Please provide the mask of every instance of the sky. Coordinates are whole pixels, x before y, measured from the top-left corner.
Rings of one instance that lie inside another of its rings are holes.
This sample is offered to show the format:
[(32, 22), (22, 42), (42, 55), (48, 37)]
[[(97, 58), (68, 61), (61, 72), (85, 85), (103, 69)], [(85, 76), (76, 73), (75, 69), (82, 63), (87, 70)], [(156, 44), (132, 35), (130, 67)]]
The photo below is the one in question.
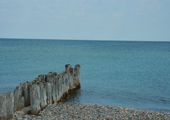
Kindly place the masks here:
[(44, 39), (65, 39), (88, 40), (119, 40), (152, 41), (170, 41), (170, 0), (0, 0), (0, 38), (21, 38)]

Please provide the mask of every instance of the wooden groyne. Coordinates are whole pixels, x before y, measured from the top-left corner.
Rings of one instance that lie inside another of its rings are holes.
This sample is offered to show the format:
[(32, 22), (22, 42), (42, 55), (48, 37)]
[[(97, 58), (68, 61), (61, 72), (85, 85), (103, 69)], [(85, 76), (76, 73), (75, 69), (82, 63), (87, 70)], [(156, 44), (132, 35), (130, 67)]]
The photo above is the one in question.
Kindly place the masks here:
[(62, 73), (58, 74), (55, 72), (50, 72), (46, 75), (40, 75), (32, 81), (30, 82), (20, 83), (20, 85), (15, 88), (14, 93), (10, 92), (5, 95), (6, 94), (0, 94), (0, 120), (12, 119), (17, 115), (18, 111), (23, 111), (23, 114), (32, 114), (36, 115), (48, 105), (54, 103), (62, 101), (67, 98), (72, 92), (81, 87), (80, 84), (80, 66), (79, 64), (75, 65), (74, 69), (70, 64), (66, 64), (68, 65), (65, 65), (65, 69)]

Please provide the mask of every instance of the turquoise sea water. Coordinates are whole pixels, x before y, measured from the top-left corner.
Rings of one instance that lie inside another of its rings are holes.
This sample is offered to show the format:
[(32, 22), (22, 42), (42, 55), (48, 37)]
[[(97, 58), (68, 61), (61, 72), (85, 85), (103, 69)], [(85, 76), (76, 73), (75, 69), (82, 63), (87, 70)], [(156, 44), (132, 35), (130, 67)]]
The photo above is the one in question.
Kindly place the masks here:
[(73, 100), (68, 101), (73, 102), (87, 104), (95, 104), (117, 106), (140, 109), (144, 109), (157, 111), (170, 112), (170, 46), (170, 42), (150, 42), (104, 41), (85, 41), (63, 40), (45, 40), (23, 39), (0, 39), (0, 93), (6, 93), (14, 90), (16, 86), (27, 81), (31, 81), (39, 75), (42, 74), (46, 74), (51, 71), (54, 71), (60, 73), (65, 69), (65, 64), (70, 64), (73, 66), (77, 64), (81, 64), (81, 89), (77, 92), (77, 97)]

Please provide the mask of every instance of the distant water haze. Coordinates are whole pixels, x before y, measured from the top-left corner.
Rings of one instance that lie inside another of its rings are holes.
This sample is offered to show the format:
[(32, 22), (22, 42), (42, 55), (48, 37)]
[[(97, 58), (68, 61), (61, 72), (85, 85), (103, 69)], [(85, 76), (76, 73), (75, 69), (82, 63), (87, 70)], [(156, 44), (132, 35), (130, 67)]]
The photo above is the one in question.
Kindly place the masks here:
[(95, 104), (116, 106), (157, 111), (170, 112), (170, 93), (169, 95), (170, 87), (170, 42), (154, 42), (116, 41), (93, 41), (55, 40), (12, 39), (11, 39), (0, 39), (0, 93), (6, 93), (14, 90), (16, 86), (27, 81), (31, 81), (39, 75), (42, 74), (47, 74), (50, 70), (59, 73), (65, 70), (65, 64), (70, 64), (74, 67), (77, 63), (81, 65), (81, 88), (74, 97), (74, 99), (71, 99), (67, 102), (72, 102), (86, 104)]

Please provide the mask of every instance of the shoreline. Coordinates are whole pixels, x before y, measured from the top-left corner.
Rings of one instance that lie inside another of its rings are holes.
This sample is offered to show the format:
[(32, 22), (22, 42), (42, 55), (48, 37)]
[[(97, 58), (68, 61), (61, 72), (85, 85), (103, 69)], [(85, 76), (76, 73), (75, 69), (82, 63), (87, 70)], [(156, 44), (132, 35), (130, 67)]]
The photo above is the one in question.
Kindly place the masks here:
[(29, 120), (34, 119), (41, 120), (52, 119), (57, 120), (64, 119), (69, 120), (76, 119), (94, 120), (98, 119), (113, 120), (120, 120), (118, 119), (131, 120), (149, 119), (158, 120), (170, 120), (170, 113), (160, 112), (145, 110), (140, 110), (132, 108), (126, 108), (114, 106), (105, 105), (101, 105), (83, 104), (75, 103), (59, 102), (61, 103), (52, 104), (48, 105), (45, 109), (38, 114), (38, 116), (34, 115), (25, 115), (21, 118), (15, 118), (18, 119), (22, 119)]

